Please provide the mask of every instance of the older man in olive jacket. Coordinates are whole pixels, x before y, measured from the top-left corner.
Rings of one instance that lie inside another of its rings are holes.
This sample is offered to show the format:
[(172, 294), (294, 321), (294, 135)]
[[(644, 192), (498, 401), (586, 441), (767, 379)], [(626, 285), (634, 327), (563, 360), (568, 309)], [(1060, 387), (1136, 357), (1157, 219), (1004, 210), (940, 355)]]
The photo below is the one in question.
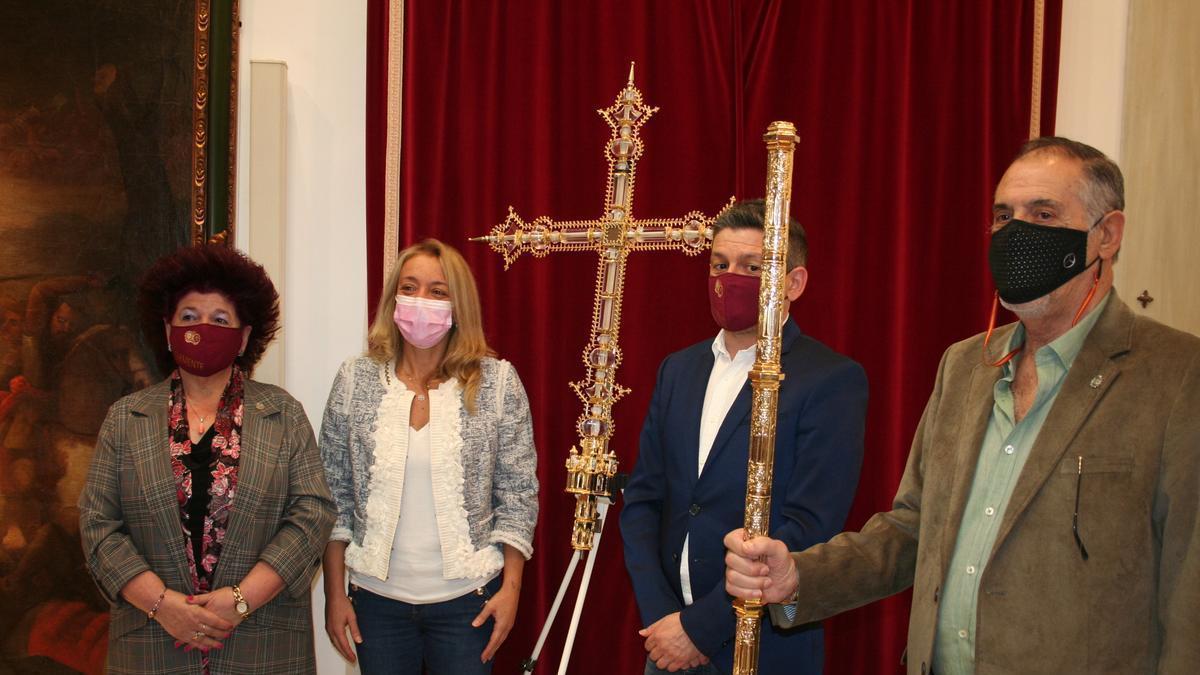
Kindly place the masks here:
[(727, 590), (735, 596), (765, 598), (775, 623), (785, 626), (818, 620), (913, 586), (907, 653), (908, 673), (1200, 673), (1200, 339), (1135, 315), (1112, 291), (1112, 267), (1124, 232), (1123, 183), (1118, 167), (1095, 148), (1062, 138), (1031, 140), (1006, 172), (996, 191), (990, 261), (999, 296), (1021, 321), (953, 345), (944, 355), (891, 511), (875, 515), (862, 529), (789, 556), (782, 543), (764, 538), (743, 542), (740, 530), (727, 535)]

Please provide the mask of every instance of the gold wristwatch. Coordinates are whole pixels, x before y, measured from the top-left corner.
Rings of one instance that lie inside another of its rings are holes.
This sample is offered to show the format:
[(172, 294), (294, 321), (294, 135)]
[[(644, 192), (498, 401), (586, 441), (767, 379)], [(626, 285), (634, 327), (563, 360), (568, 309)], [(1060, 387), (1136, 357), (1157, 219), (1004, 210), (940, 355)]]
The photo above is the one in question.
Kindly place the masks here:
[(235, 601), (234, 607), (244, 621), (250, 614), (250, 607), (238, 585), (232, 585), (232, 590)]

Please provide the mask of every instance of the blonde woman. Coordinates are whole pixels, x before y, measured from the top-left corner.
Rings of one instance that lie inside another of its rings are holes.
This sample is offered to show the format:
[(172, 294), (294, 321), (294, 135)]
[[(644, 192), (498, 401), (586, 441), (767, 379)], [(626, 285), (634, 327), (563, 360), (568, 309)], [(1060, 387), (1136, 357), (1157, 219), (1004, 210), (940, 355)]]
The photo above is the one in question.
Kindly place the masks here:
[(339, 515), (324, 556), (327, 632), (338, 651), (352, 663), (357, 657), (364, 673), (462, 674), (491, 672), (490, 661), (515, 622), (524, 562), (530, 556), (537, 513), (536, 460), (528, 402), (521, 382), (510, 363), (494, 358), (483, 335), (478, 294), (472, 274), (459, 252), (432, 238), (403, 250), (388, 276), (370, 332), (368, 353), (345, 361), (334, 381), (318, 442)]

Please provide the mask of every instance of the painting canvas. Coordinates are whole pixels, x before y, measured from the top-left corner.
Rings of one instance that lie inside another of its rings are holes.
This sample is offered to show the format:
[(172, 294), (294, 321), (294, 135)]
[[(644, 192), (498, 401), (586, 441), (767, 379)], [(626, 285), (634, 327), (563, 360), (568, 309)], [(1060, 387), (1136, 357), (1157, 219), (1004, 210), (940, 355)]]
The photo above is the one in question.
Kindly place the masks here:
[(141, 339), (134, 301), (138, 278), (156, 258), (207, 233), (193, 228), (195, 105), (197, 0), (41, 0), (0, 4), (0, 316), (0, 635), (0, 672), (97, 672), (102, 670), (107, 637), (107, 607), (86, 572), (79, 542), (76, 503), (106, 410), (115, 400), (161, 378)]

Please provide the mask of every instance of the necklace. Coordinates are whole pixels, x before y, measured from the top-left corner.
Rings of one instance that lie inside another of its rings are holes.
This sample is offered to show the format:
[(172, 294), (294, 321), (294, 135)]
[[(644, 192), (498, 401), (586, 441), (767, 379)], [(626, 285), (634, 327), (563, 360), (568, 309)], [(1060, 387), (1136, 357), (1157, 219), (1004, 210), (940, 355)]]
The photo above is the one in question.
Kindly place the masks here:
[[(188, 410), (192, 412), (197, 418), (199, 423), (199, 427), (202, 431), (206, 429), (208, 425), (206, 423), (208, 419), (210, 419), (211, 415), (206, 415), (200, 414), (198, 410), (193, 406), (189, 405)], [(185, 401), (190, 404), (190, 400), (185, 397)]]
[[(416, 388), (408, 384), (410, 382), (416, 380), (411, 376), (404, 376), (397, 372), (396, 373), (398, 380), (410, 389), (416, 392)], [(416, 393), (415, 397), (416, 401), (423, 402), (427, 401), (427, 395), (422, 393)], [(386, 378), (389, 387), (391, 383), (391, 367), (384, 370), (385, 380)]]

